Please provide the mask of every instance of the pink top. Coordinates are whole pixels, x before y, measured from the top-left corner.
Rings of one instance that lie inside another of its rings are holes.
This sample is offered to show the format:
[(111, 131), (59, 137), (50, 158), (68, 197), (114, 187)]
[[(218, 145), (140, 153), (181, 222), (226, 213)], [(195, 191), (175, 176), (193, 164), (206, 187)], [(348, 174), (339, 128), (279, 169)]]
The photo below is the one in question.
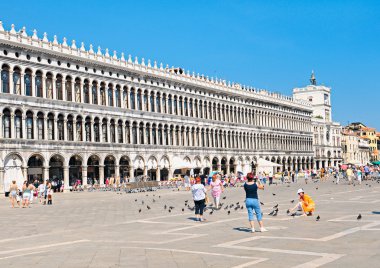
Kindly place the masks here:
[(219, 179), (216, 179), (215, 182), (211, 181), (210, 185), (212, 189), (212, 193), (213, 197), (221, 196), (220, 195), (222, 191), (221, 182)]

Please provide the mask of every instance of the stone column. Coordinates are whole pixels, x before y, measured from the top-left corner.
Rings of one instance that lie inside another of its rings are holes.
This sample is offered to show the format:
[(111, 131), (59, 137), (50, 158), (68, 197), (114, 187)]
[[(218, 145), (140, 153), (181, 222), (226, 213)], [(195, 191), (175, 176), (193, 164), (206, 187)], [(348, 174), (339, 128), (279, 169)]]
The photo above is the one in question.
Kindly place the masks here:
[(55, 101), (57, 99), (56, 88), (56, 78), (53, 77), (52, 82), (52, 97)]
[(99, 183), (100, 185), (104, 185), (104, 165), (99, 165)]
[(156, 172), (156, 181), (160, 181), (161, 180), (160, 175), (160, 169), (161, 168), (157, 167)]
[(119, 165), (115, 165), (115, 179), (118, 177), (120, 177), (120, 166)]
[(24, 82), (25, 84), (24, 79), (24, 73), (20, 71), (20, 94), (21, 96), (25, 96), (24, 87)]
[(42, 94), (42, 98), (45, 98), (43, 99), (47, 98), (46, 89), (47, 91), (46, 84), (46, 76), (42, 74), (41, 79)]
[(89, 81), (89, 85), (88, 83), (89, 87), (88, 89), (89, 95), (89, 104), (93, 104), (92, 89), (92, 81)]
[(171, 166), (169, 166), (168, 173), (168, 181), (171, 177), (172, 179), (174, 175), (174, 172)]
[(230, 165), (228, 164), (226, 164), (226, 174), (229, 174), (230, 172)]
[(134, 169), (132, 165), (129, 170), (129, 181), (132, 182), (134, 181)]
[[(0, 110), (0, 138), (4, 137), (3, 136), (3, 132), (2, 127), (3, 123), (2, 114)], [(23, 129), (24, 127), (24, 123), (25, 121), (23, 116), (23, 122), (22, 120), (23, 125)], [(24, 134), (23, 137), (24, 139)], [(24, 132), (24, 128), (23, 130)], [(0, 186), (1, 188), (1, 184)]]
[(63, 168), (64, 174), (64, 192), (69, 192), (69, 168), (68, 166), (64, 166)]
[(0, 194), (4, 194), (5, 191), (4, 186), (4, 168), (2, 167), (0, 167)]
[(73, 141), (77, 141), (77, 124), (76, 119), (73, 119)]
[(49, 140), (48, 125), (48, 118), (46, 114), (46, 117), (44, 119), (44, 138), (45, 140)]
[(22, 166), (21, 169), (22, 169), (23, 179), (24, 181), (27, 180), (27, 173), (28, 167), (26, 166)]
[(148, 166), (146, 165), (144, 167), (143, 174), (145, 177), (148, 173)]
[[(14, 116), (15, 118), (14, 114), (11, 114), (10, 119), (11, 123), (10, 121), (11, 125), (10, 123), (10, 138), (13, 138), (11, 139), (15, 138), (15, 128), (14, 119), (15, 121)], [(0, 122), (1, 125), (3, 123), (1, 122)]]
[[(37, 116), (35, 115), (33, 115), (33, 139), (36, 140), (38, 139), (38, 135), (37, 120)], [(12, 119), (11, 121), (13, 121)]]
[(58, 140), (58, 118), (53, 118), (53, 125), (54, 123), (53, 130), (54, 128), (53, 135), (53, 140)]
[[(67, 119), (65, 119), (67, 118), (63, 119), (63, 140), (66, 141), (67, 141)], [(55, 132), (58, 132), (58, 128), (57, 128)], [(75, 133), (75, 131), (73, 134), (74, 137)]]
[(87, 166), (82, 166), (82, 185), (85, 186), (87, 185)]
[(43, 179), (44, 181), (49, 179), (49, 166), (45, 166), (44, 168), (43, 166)]

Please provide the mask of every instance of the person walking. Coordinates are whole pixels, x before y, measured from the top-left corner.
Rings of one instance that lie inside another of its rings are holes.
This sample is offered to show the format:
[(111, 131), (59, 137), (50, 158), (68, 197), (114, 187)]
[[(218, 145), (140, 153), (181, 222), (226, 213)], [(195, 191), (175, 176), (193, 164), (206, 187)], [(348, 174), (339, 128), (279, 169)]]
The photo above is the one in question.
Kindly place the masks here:
[(220, 203), (220, 198), (221, 194), (224, 190), (224, 188), (220, 179), (220, 175), (215, 175), (217, 174), (213, 175), (211, 183), (210, 182), (211, 193), (213, 197), (216, 210), (217, 209), (219, 209)]
[(13, 209), (15, 207), (15, 203), (17, 203), (18, 188), (15, 180), (13, 180), (11, 186), (10, 184), (9, 192), (9, 196), (11, 203)]
[(195, 210), (196, 220), (202, 222), (206, 220), (203, 217), (203, 211), (205, 207), (205, 200), (207, 191), (205, 187), (201, 182), (201, 178), (197, 176), (196, 181), (196, 182), (191, 188), (192, 193), (195, 206)]
[(259, 201), (258, 199), (258, 195), (257, 190), (259, 189), (264, 190), (264, 185), (261, 184), (259, 180), (255, 179), (254, 180), (254, 175), (252, 173), (248, 173), (247, 176), (247, 181), (244, 185), (244, 189), (246, 194), (246, 200), (245, 202), (248, 214), (248, 218), (251, 229), (251, 232), (254, 233), (255, 232), (253, 211), (255, 211), (255, 214), (260, 227), (260, 231), (262, 232), (266, 232), (267, 231), (264, 227), (262, 220), (262, 214)]
[(38, 191), (39, 203), (42, 204), (42, 200), (44, 199), (45, 185), (43, 182), (41, 182), (38, 187)]
[(34, 186), (27, 181), (26, 180), (22, 188), (23, 192), (22, 208), (24, 208), (29, 207), (30, 197), (31, 194), (32, 196), (32, 187)]

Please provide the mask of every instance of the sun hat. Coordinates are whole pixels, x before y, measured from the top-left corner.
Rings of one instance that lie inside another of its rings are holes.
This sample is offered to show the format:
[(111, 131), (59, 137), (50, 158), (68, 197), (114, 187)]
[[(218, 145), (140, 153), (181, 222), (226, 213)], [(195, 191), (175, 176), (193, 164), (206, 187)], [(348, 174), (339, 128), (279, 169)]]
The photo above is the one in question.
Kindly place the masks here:
[(297, 194), (300, 194), (301, 192), (304, 193), (304, 191), (301, 187), (299, 190), (298, 188)]

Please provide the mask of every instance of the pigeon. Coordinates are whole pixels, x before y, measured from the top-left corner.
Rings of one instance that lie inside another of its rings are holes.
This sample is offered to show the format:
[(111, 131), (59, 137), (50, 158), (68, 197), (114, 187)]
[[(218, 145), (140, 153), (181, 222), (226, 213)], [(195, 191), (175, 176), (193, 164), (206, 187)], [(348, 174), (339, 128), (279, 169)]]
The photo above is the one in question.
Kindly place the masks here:
[(135, 199), (135, 202), (137, 202), (137, 199)]
[(294, 203), (295, 200), (292, 200), (289, 202)]
[(236, 205), (239, 205), (240, 203), (241, 202), (237, 202)]
[(320, 220), (320, 216), (318, 215), (316, 219), (316, 221), (319, 221)]
[(286, 213), (289, 214), (290, 212), (289, 208)]
[(244, 206), (241, 206), (241, 210), (245, 209), (244, 208)]
[(274, 209), (278, 208), (278, 204), (277, 204), (273, 207)]
[(362, 217), (360, 213), (357, 217), (357, 220), (361, 220)]
[(141, 213), (141, 211), (143, 210), (139, 209), (139, 213)]
[(230, 213), (232, 212), (228, 211), (228, 215), (230, 215)]
[(154, 204), (156, 202), (154, 198), (153, 201)]
[(184, 208), (182, 208), (182, 212), (184, 212)]
[(172, 206), (170, 206), (169, 209), (172, 210), (175, 208)]
[(228, 209), (228, 205), (223, 209), (226, 210)]
[(264, 206), (264, 203), (262, 202), (259, 203)]
[(235, 207), (235, 211), (239, 209), (241, 207), (236, 206), (238, 207)]
[(171, 210), (169, 208), (168, 212), (171, 213)]
[(166, 210), (167, 209), (167, 205), (164, 205), (164, 209)]
[(145, 196), (148, 197), (148, 194)]
[(273, 215), (275, 211), (274, 210), (272, 211), (267, 215), (272, 216)]
[(212, 215), (214, 211), (215, 210), (211, 210), (209, 214)]
[(188, 200), (185, 200), (185, 203), (188, 203)]
[(276, 196), (276, 194), (274, 193), (271, 194), (274, 196)]
[(150, 210), (152, 208), (149, 206), (147, 206), (147, 209)]
[(275, 210), (274, 214), (271, 216), (277, 216), (278, 212), (278, 208), (277, 210)]
[(142, 205), (144, 205), (144, 201), (142, 201)]
[(226, 196), (225, 196), (221, 199), (225, 200), (226, 198)]
[(161, 196), (158, 197), (161, 198)]
[(316, 187), (316, 190), (318, 190), (318, 187)]

